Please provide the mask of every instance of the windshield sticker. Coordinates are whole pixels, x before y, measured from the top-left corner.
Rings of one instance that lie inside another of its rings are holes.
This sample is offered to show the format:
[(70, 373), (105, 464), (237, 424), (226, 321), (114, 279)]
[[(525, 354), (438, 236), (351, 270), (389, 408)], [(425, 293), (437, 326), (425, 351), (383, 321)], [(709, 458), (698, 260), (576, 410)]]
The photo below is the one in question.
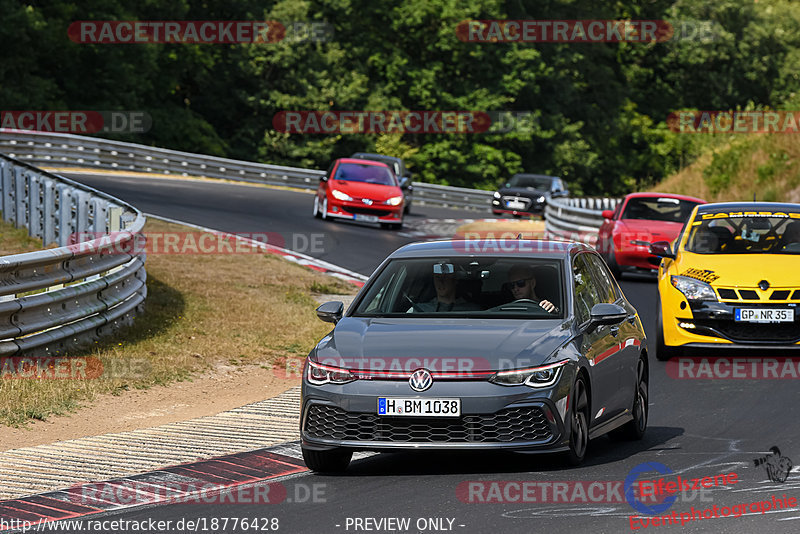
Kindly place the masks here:
[(710, 283), (718, 279), (720, 276), (715, 274), (714, 270), (704, 270), (693, 268), (689, 268), (680, 275), (684, 276), (697, 279), (707, 283)]
[(702, 213), (701, 216), (702, 220), (728, 218), (757, 217), (768, 217), (785, 218), (800, 219), (800, 213), (790, 212), (789, 213), (783, 212), (773, 212), (761, 211), (757, 212), (753, 211), (748, 211), (746, 212), (728, 212), (706, 213)]

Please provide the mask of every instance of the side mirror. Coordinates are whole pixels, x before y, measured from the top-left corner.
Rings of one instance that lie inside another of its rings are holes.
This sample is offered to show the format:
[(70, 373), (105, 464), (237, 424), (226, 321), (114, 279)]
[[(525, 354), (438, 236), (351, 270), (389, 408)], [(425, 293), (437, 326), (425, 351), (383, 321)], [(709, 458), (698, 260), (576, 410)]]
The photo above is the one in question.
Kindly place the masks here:
[(602, 213), (602, 217), (609, 220), (613, 219), (614, 214), (614, 210), (603, 210)]
[(344, 306), (341, 301), (330, 301), (319, 306), (316, 310), (318, 318), (325, 322), (336, 324), (342, 319)]
[(650, 244), (649, 249), (649, 253), (654, 256), (665, 258), (675, 259), (676, 257), (675, 253), (671, 249), (670, 243), (666, 241), (658, 241)]
[(598, 303), (593, 306), (590, 313), (590, 319), (587, 332), (591, 332), (600, 325), (612, 325), (619, 324), (627, 318), (628, 314), (624, 308), (616, 304), (610, 303)]
[(321, 175), (320, 180), (322, 182), (327, 182), (329, 178), (327, 174), (322, 176)]
[(409, 183), (409, 177), (407, 176), (405, 176), (400, 178), (400, 187), (403, 188), (407, 187), (407, 186)]

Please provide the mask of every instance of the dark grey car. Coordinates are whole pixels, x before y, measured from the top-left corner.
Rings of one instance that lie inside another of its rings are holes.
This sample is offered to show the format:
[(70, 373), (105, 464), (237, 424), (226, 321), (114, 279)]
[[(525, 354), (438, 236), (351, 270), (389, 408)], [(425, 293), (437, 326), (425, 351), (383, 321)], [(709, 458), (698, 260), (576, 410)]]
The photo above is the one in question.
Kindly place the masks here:
[(516, 174), (495, 193), (492, 202), (492, 211), (495, 215), (510, 214), (516, 217), (532, 214), (544, 216), (544, 210), (549, 199), (569, 196), (569, 192), (562, 179), (558, 177), (534, 174)]
[[(511, 241), (442, 241), (406, 245), (389, 256), (376, 270), (344, 315), (341, 302), (329, 302), (317, 308), (318, 317), (337, 326), (315, 346), (306, 360), (302, 388), (301, 436), (304, 460), (313, 471), (345, 470), (354, 450), (439, 449), (507, 449), (540, 452), (564, 451), (571, 465), (583, 461), (589, 440), (610, 431), (636, 440), (643, 436), (648, 421), (648, 362), (644, 330), (634, 307), (627, 301), (599, 255), (592, 248), (579, 243), (515, 240)], [(518, 298), (523, 288), (529, 298)]]

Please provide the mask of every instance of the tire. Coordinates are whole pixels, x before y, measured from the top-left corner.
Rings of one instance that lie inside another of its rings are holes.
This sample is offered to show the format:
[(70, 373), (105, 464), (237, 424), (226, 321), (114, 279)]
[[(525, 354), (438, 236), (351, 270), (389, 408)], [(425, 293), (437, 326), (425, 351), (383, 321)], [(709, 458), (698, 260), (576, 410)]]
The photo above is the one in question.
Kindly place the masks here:
[(614, 438), (633, 441), (642, 439), (645, 433), (648, 421), (649, 407), (649, 375), (645, 359), (640, 358), (637, 367), (637, 385), (634, 394), (634, 398), (632, 412), (634, 419), (611, 433)]
[(622, 272), (620, 267), (616, 260), (613, 244), (613, 241), (609, 246), (608, 253), (606, 257), (606, 261), (612, 274), (617, 281), (621, 280)]
[(661, 302), (659, 297), (657, 301), (657, 320), (655, 336), (656, 338), (656, 358), (660, 361), (666, 361), (672, 358), (681, 356), (683, 350), (679, 347), (674, 347), (665, 345), (663, 331), (663, 323)]
[(313, 214), (315, 218), (321, 218), (321, 216), (319, 208), (319, 199), (318, 195), (315, 195), (314, 203), (313, 208)]
[(572, 466), (577, 466), (581, 464), (585, 457), (588, 446), (589, 438), (589, 431), (588, 427), (589, 421), (589, 410), (587, 389), (583, 378), (579, 376), (576, 380), (573, 389), (573, 395), (572, 410), (569, 417), (570, 430), (569, 445), (569, 449), (565, 454), (567, 463)]
[(406, 215), (410, 213), (410, 207), (411, 207), (410, 203), (409, 203), (404, 206), (404, 214)]
[(309, 469), (316, 472), (325, 473), (329, 473), (342, 472), (346, 470), (351, 460), (353, 451), (345, 449), (336, 449), (319, 451), (302, 448), (302, 453), (304, 461)]
[(328, 219), (328, 213), (327, 215), (328, 207), (328, 203), (327, 194), (323, 200), (323, 201), (321, 209), (321, 219), (326, 220)]

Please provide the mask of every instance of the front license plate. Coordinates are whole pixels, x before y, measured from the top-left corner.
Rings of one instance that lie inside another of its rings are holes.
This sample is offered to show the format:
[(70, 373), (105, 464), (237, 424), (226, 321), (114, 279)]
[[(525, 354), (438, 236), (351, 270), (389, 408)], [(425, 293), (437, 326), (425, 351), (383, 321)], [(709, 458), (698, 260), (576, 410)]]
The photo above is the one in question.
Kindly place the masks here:
[(377, 413), (384, 416), (413, 416), (460, 417), (460, 399), (444, 398), (411, 398), (379, 397)]
[(751, 308), (735, 308), (735, 321), (740, 322), (771, 323), (769, 322), (794, 322), (794, 309), (773, 309)]
[(360, 214), (356, 214), (355, 216), (355, 220), (366, 222), (378, 222), (379, 219), (378, 216), (372, 215)]
[(506, 206), (510, 209), (523, 209), (527, 206), (524, 202), (518, 201), (509, 201)]

